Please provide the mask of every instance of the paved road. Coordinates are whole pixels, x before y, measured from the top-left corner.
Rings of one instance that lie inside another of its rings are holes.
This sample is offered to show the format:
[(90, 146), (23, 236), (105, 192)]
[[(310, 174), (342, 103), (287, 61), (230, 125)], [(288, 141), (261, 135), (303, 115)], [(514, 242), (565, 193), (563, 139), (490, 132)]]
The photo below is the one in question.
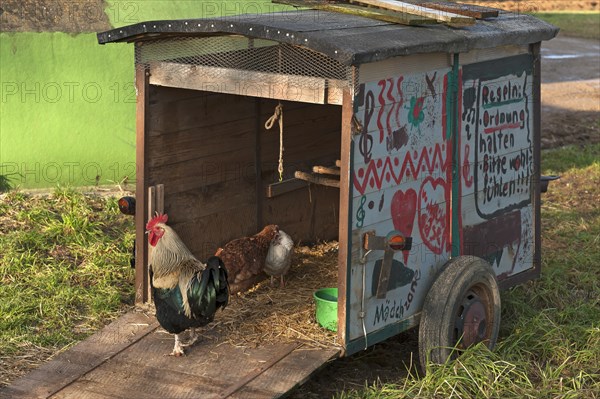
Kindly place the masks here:
[(600, 81), (600, 41), (567, 37), (559, 36), (542, 44), (542, 83), (584, 80), (593, 80)]
[(600, 41), (565, 37), (560, 36), (542, 44), (542, 64), (542, 147), (552, 147), (567, 144), (583, 144), (600, 141), (600, 135), (598, 123), (600, 119)]

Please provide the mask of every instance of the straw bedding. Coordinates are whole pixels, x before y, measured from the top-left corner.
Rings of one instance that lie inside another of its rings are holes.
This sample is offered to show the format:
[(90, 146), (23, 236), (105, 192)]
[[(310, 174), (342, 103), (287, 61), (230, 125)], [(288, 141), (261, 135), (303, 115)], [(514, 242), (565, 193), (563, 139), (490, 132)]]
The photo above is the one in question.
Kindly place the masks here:
[(337, 287), (337, 276), (338, 242), (328, 242), (311, 247), (295, 246), (291, 269), (286, 276), (286, 285), (282, 289), (277, 278), (272, 286), (269, 279), (260, 283), (247, 292), (232, 296), (228, 307), (216, 315), (214, 327), (220, 330), (222, 339), (231, 345), (253, 347), (268, 343), (292, 341), (301, 341), (307, 346), (316, 348), (329, 347), (337, 344), (337, 334), (319, 326), (315, 318), (315, 306), (313, 294), (317, 289), (327, 287)]

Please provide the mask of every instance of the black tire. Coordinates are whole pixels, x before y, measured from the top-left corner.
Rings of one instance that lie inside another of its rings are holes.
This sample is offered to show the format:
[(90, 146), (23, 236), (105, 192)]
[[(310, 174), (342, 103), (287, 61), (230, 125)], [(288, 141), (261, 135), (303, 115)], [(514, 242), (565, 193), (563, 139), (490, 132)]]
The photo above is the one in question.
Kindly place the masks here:
[(421, 316), (419, 330), (419, 354), (422, 370), (425, 371), (427, 360), (439, 365), (456, 356), (464, 349), (483, 340), (489, 349), (493, 349), (498, 337), (501, 310), (500, 295), (494, 272), (490, 265), (482, 259), (472, 256), (460, 256), (449, 261), (433, 284), (426, 297)]

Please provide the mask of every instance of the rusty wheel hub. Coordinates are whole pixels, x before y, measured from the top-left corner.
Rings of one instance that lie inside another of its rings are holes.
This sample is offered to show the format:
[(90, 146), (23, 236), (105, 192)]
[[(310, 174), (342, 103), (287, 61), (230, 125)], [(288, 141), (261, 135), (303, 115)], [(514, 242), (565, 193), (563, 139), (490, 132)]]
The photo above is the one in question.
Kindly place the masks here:
[(470, 291), (465, 297), (457, 315), (455, 327), (457, 341), (460, 340), (460, 345), (463, 349), (482, 341), (486, 338), (488, 330), (485, 306), (479, 296)]

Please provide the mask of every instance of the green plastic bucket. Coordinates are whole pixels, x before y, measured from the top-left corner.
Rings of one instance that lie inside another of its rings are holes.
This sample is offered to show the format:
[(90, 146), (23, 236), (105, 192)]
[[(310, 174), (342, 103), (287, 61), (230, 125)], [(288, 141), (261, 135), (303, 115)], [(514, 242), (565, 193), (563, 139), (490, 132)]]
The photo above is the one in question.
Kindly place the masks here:
[(313, 295), (316, 302), (316, 318), (318, 323), (323, 327), (332, 331), (337, 331), (337, 307), (338, 288), (323, 288), (316, 291)]

